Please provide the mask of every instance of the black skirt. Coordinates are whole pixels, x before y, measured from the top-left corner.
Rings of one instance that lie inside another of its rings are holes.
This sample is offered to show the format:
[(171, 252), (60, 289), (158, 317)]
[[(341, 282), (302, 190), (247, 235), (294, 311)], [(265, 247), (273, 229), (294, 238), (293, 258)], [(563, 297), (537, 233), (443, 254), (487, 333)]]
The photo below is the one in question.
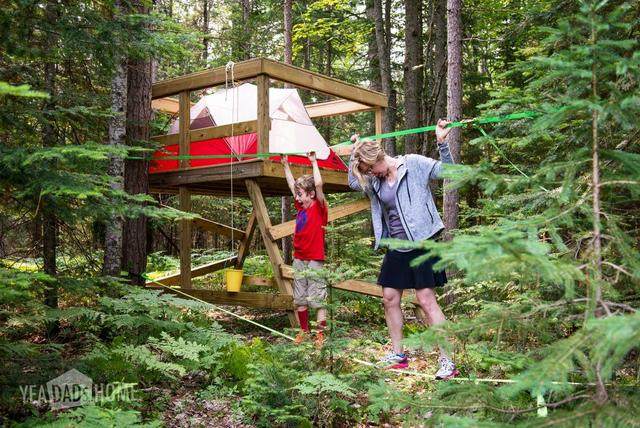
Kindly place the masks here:
[(416, 289), (442, 287), (447, 281), (446, 275), (445, 271), (434, 270), (433, 265), (439, 261), (439, 257), (435, 256), (430, 257), (426, 261), (415, 267), (411, 267), (411, 262), (418, 257), (428, 253), (426, 250), (415, 249), (408, 252), (402, 252), (394, 250), (388, 251), (384, 258), (377, 283), (383, 287), (387, 287), (397, 289)]

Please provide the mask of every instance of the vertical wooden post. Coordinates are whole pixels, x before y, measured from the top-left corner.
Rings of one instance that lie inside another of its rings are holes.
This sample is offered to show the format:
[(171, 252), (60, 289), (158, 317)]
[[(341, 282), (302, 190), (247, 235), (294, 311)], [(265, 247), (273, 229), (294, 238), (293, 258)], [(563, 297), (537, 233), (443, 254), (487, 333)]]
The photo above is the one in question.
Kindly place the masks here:
[[(190, 99), (190, 91), (184, 91), (180, 93), (179, 100), (179, 156), (188, 156), (190, 153), (190, 110), (191, 106)], [(179, 159), (179, 169), (190, 167), (190, 159)]]
[(269, 152), (269, 132), (271, 124), (269, 110), (269, 76), (262, 74), (257, 76), (256, 80), (258, 97), (257, 100), (257, 126), (258, 148), (258, 153), (265, 153)]
[(374, 113), (375, 115), (375, 134), (381, 134), (382, 132), (382, 125), (384, 108), (377, 108)]
[[(180, 283), (183, 288), (191, 288), (191, 246), (192, 242), (191, 225), (191, 220), (180, 220), (179, 231), (180, 272), (181, 276)], [(191, 104), (188, 90), (180, 93), (179, 104), (179, 156), (190, 155), (190, 112)], [(187, 212), (191, 210), (191, 196), (190, 192), (186, 186), (179, 186), (179, 207), (181, 211)], [(179, 159), (179, 169), (188, 168), (190, 165), (190, 159)]]
[[(271, 239), (269, 232), (271, 224), (266, 205), (259, 185), (253, 180), (246, 180), (245, 182), (253, 207), (256, 218), (273, 270), (274, 277), (277, 285), (280, 292), (285, 294), (292, 295), (293, 291), (291, 280), (284, 278), (281, 272), (281, 267), (283, 264), (283, 260), (276, 242)], [(292, 310), (287, 313), (292, 327), (298, 326), (298, 321), (292, 307)]]

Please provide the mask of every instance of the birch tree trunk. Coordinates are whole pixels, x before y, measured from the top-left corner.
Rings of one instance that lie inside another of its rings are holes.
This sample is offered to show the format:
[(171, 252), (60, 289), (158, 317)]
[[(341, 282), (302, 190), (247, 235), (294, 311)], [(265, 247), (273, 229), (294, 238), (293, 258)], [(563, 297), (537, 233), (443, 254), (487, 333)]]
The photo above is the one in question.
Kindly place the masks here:
[[(117, 64), (114, 76), (111, 85), (111, 109), (114, 116), (110, 119), (108, 132), (109, 138), (108, 145), (115, 147), (125, 145), (126, 127), (127, 80), (127, 67), (123, 57)], [(106, 222), (103, 274), (113, 276), (119, 276), (122, 269), (121, 265), (122, 259), (122, 244), (123, 222), (120, 216), (114, 215)], [(117, 156), (111, 156), (109, 160), (108, 173), (111, 181), (110, 187), (115, 190), (122, 190), (124, 177), (124, 160)]]

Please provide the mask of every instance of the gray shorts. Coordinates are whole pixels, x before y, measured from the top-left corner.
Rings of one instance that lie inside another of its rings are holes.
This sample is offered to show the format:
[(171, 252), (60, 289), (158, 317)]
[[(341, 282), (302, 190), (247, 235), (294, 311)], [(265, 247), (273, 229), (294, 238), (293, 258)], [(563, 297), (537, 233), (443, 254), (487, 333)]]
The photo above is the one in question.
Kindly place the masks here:
[(294, 259), (293, 264), (294, 272), (293, 290), (294, 304), (297, 306), (307, 306), (313, 308), (322, 308), (327, 297), (327, 290), (326, 285), (323, 280), (304, 276), (302, 272), (307, 269), (320, 269), (324, 266), (322, 261), (306, 261)]

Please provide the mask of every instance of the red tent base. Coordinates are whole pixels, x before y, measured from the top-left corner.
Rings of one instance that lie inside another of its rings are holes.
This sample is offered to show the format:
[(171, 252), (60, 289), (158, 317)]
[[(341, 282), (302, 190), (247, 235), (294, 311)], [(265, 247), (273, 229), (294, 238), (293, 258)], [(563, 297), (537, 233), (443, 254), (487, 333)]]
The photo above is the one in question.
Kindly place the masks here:
[[(204, 156), (190, 159), (190, 166), (195, 167), (210, 166), (231, 163), (232, 161), (257, 159), (253, 157), (230, 157), (232, 153), (245, 155), (257, 153), (257, 135), (255, 133), (232, 137), (206, 140), (191, 143), (190, 156)], [(179, 156), (179, 145), (169, 145), (161, 148), (153, 153), (149, 173), (159, 173), (177, 170), (179, 166), (179, 160), (165, 158)], [(325, 160), (318, 160), (319, 167), (327, 169), (347, 172), (347, 166), (331, 149), (330, 156)], [(290, 155), (288, 159), (290, 164), (304, 165), (309, 166), (310, 162), (306, 157)], [(280, 163), (280, 156), (273, 156), (268, 159)], [(212, 156), (210, 159), (205, 156)]]

